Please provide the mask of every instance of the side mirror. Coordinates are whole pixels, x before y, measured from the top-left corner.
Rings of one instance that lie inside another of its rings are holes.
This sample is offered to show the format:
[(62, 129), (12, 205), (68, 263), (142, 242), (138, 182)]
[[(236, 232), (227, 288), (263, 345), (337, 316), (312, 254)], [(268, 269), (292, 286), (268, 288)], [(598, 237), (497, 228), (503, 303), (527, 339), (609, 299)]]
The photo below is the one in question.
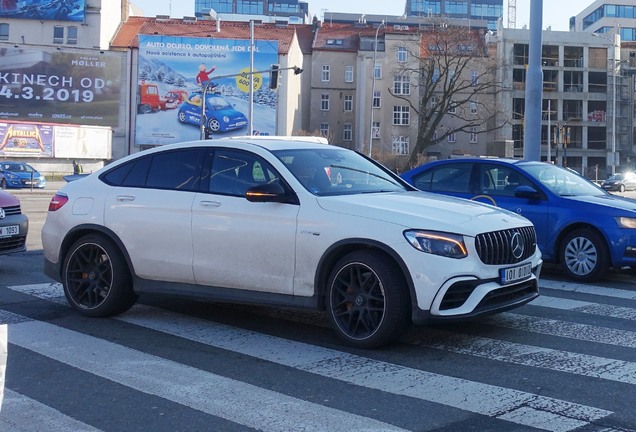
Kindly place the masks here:
[(280, 184), (276, 183), (269, 183), (255, 186), (248, 189), (245, 194), (246, 199), (251, 202), (266, 202), (289, 203), (296, 203), (295, 199), (289, 194), (288, 194)]
[(515, 196), (516, 197), (520, 198), (533, 199), (539, 199), (541, 195), (540, 194), (537, 190), (530, 186), (524, 185), (517, 187), (514, 192)]

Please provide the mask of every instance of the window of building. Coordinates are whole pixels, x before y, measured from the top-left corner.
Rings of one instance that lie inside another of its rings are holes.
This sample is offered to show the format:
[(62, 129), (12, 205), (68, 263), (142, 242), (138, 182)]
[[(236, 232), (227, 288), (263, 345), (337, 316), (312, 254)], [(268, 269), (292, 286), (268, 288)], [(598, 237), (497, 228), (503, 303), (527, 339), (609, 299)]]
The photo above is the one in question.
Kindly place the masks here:
[(245, 14), (264, 15), (264, 2), (261, 0), (238, 0), (236, 3), (236, 12), (239, 14)]
[(455, 114), (457, 113), (457, 109), (455, 104), (451, 102), (449, 105), (448, 110), (448, 114)]
[(344, 98), (344, 110), (345, 112), (349, 112), (353, 111), (353, 96), (351, 95), (345, 95)]
[(382, 78), (382, 69), (381, 64), (377, 64), (377, 62), (374, 67), (373, 74), (374, 79), (376, 79), (377, 80)]
[(405, 47), (399, 47), (398, 50), (397, 55), (397, 59), (398, 63), (403, 63), (407, 62), (408, 54), (407, 56), (407, 51)]
[(409, 146), (409, 136), (393, 136), (392, 139), (392, 154), (397, 155), (410, 155)]
[(472, 71), (471, 72), (471, 82), (472, 86), (476, 86), (478, 83), (478, 79), (479, 75), (478, 71), (474, 70)]
[(326, 137), (328, 137), (329, 133), (329, 124), (327, 123), (321, 123), (320, 126), (320, 132), (321, 136)]
[(467, 1), (455, 1), (451, 0), (445, 2), (445, 10), (446, 14), (451, 15), (467, 15), (468, 11), (468, 5)]
[(431, 98), (430, 102), (431, 108), (434, 111), (438, 110), (439, 100), (438, 96), (432, 95)]
[(9, 39), (9, 24), (7, 23), (0, 23), (0, 40), (5, 41)]
[(374, 121), (372, 125), (372, 139), (379, 139), (380, 137), (380, 122), (378, 121)]
[(290, 14), (296, 13), (297, 14), (302, 12), (300, 6), (301, 5), (282, 2), (273, 2), (269, 1), (268, 4), (268, 8), (270, 12), (280, 12)]
[(352, 124), (350, 123), (345, 123), (343, 126), (343, 141), (352, 141), (353, 133)]
[(67, 44), (77, 44), (78, 28), (77, 26), (69, 26), (67, 29)]
[(329, 82), (330, 80), (330, 66), (328, 65), (322, 65), (321, 77), (321, 81), (324, 82)]
[(471, 100), (470, 105), (470, 113), (473, 114), (477, 114), (478, 110), (478, 104), (476, 102), (472, 102)]
[(354, 81), (354, 67), (352, 66), (346, 66), (345, 69), (345, 82), (349, 83), (353, 83)]
[(56, 44), (63, 44), (64, 42), (64, 27), (62, 26), (54, 26), (53, 31), (53, 43)]
[(454, 132), (452, 132), (448, 135), (447, 139), (449, 143), (455, 143), (456, 141), (456, 137)]
[(410, 95), (410, 81), (408, 76), (394, 76), (394, 94), (399, 95)]
[(324, 111), (329, 111), (329, 94), (322, 94), (321, 97), (321, 110)]
[(440, 72), (438, 68), (434, 69), (432, 77), (432, 81), (433, 83), (437, 83), (440, 77)]
[(470, 143), (477, 143), (477, 129), (476, 127), (472, 127), (471, 129), (470, 136)]
[(196, 0), (195, 5), (195, 11), (201, 11), (205, 9), (212, 9), (218, 13), (233, 13), (233, 0)]
[(379, 91), (375, 90), (373, 96), (373, 108), (380, 108), (381, 106), (381, 91)]
[(342, 45), (344, 44), (344, 40), (342, 39), (327, 39), (326, 45)]
[(410, 108), (407, 106), (393, 106), (393, 125), (409, 125), (410, 119)]
[(421, 16), (440, 15), (441, 13), (441, 0), (411, 0), (411, 15)]

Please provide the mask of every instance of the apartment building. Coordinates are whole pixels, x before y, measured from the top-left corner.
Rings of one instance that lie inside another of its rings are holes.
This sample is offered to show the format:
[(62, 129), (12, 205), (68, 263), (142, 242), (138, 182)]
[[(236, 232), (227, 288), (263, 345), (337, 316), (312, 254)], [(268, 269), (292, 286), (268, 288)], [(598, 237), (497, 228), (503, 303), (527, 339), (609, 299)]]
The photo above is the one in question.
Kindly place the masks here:
[(195, 16), (200, 19), (215, 19), (218, 17), (228, 21), (243, 21), (258, 20), (264, 22), (286, 22), (292, 24), (306, 24), (311, 22), (311, 18), (309, 14), (309, 6), (307, 2), (296, 0), (252, 0), (248, 1), (242, 0), (195, 0)]
[(619, 34), (622, 41), (636, 41), (636, 0), (596, 0), (578, 14), (570, 19), (570, 31), (594, 33), (604, 33)]
[[(591, 178), (604, 178), (614, 170), (630, 167), (634, 158), (633, 137), (634, 122), (633, 103), (633, 85), (627, 77), (630, 64), (621, 63), (621, 47), (608, 38), (602, 38), (587, 32), (570, 32), (544, 31), (542, 48), (543, 94), (541, 145), (542, 159), (573, 168)], [(529, 42), (529, 31), (521, 29), (501, 29), (492, 39), (498, 46), (498, 62), (500, 66), (500, 79), (507, 91), (501, 94), (499, 102), (512, 116), (512, 122), (501, 130), (502, 137), (511, 138), (514, 142), (515, 157), (522, 157), (523, 151), (526, 71), (528, 62)]]

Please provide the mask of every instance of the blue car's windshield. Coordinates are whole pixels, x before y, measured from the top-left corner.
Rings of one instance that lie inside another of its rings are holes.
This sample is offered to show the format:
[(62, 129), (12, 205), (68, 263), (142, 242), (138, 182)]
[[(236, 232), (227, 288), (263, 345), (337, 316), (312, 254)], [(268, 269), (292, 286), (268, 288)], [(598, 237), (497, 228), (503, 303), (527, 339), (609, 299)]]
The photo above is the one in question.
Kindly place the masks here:
[(371, 161), (357, 153), (346, 149), (325, 147), (325, 149), (313, 150), (308, 149), (280, 150), (273, 153), (281, 160), (306, 189), (317, 195), (336, 195), (403, 191), (407, 189), (397, 177), (393, 176)]
[(554, 193), (563, 196), (580, 196), (603, 195), (608, 193), (588, 180), (580, 176), (574, 172), (555, 165), (543, 163), (526, 163), (518, 165), (522, 169), (537, 181), (546, 187)]

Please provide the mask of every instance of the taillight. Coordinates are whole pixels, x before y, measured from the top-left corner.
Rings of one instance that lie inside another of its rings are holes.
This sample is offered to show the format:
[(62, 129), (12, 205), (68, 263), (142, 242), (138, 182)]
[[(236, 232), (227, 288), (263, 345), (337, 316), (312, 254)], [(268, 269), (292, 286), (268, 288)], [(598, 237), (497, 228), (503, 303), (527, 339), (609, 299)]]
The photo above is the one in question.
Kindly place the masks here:
[(52, 198), (49, 204), (48, 210), (51, 211), (56, 211), (63, 207), (68, 201), (69, 200), (68, 196), (65, 195), (60, 193), (56, 193)]

